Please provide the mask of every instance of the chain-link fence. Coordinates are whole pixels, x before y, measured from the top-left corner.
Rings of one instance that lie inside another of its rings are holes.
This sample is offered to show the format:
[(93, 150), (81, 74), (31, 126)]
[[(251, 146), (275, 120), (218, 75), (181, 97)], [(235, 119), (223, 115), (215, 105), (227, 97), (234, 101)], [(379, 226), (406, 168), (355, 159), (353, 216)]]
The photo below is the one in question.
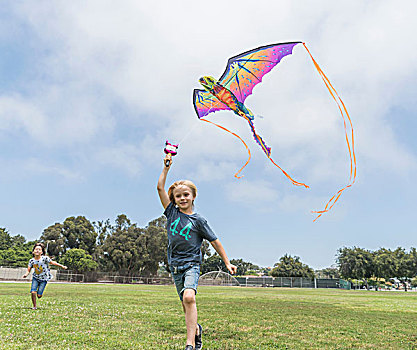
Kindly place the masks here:
[[(214, 271), (201, 276), (200, 285), (209, 285), (234, 286), (238, 285), (246, 287), (278, 287), (301, 288), (336, 288), (351, 289), (351, 283), (341, 279), (312, 279), (301, 277), (273, 277), (267, 276), (257, 277), (253, 276), (241, 277), (234, 277), (227, 273), (220, 271)], [(84, 274), (75, 273), (70, 270), (57, 270), (51, 269), (53, 277), (52, 281), (71, 282), (93, 282), (123, 284), (139, 284), (170, 285), (174, 283), (171, 277), (161, 277), (129, 276), (119, 275), (113, 272), (99, 272), (95, 271)], [(31, 275), (26, 280), (21, 277), (26, 273), (27, 268), (0, 267), (0, 280), (18, 281), (31, 280)]]
[(104, 272), (92, 271), (94, 272), (89, 272), (85, 274), (86, 280), (88, 282), (110, 283), (129, 284), (147, 284), (166, 285), (174, 283), (171, 277), (161, 277), (155, 276), (151, 277), (145, 276), (132, 276), (120, 275), (114, 272)]
[(58, 270), (56, 274), (56, 279), (57, 281), (66, 282), (78, 282), (80, 283), (85, 281), (85, 277), (84, 274), (73, 273), (71, 270)]
[(313, 279), (301, 277), (271, 277), (267, 276), (257, 277), (251, 277), (236, 277), (237, 281), (239, 282), (240, 286), (255, 287), (278, 287), (301, 288), (337, 288), (350, 289), (351, 284), (347, 281), (340, 279)]
[[(32, 273), (26, 278), (21, 277), (27, 272), (27, 268), (25, 267), (14, 267), (0, 266), (0, 280), (9, 281), (31, 281), (32, 277)], [(51, 270), (51, 275), (52, 273), (53, 278), (56, 278), (57, 270)]]

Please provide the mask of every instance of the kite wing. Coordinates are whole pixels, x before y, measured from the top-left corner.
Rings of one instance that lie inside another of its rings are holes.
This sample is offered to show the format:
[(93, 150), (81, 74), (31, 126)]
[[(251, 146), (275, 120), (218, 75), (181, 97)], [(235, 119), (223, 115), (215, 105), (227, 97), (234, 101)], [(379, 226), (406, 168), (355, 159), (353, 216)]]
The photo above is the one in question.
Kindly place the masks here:
[(257, 48), (240, 54), (229, 59), (227, 65), (226, 69), (218, 81), (233, 93), (241, 103), (244, 103), (245, 99), (252, 94), (253, 87), (262, 81), (262, 77), (273, 69), (281, 60), (285, 56), (292, 54), (293, 47), (302, 42), (292, 42), (288, 43), (273, 44)]
[(195, 110), (199, 118), (206, 117), (209, 113), (223, 110), (231, 110), (228, 106), (220, 101), (214, 96), (210, 93), (205, 90), (195, 89), (193, 95), (193, 102)]

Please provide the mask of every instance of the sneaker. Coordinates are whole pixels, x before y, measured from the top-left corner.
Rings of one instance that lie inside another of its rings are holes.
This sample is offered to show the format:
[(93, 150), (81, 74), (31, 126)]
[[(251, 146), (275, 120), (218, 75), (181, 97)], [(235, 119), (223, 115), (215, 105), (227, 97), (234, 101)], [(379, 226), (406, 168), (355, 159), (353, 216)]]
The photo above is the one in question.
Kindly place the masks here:
[(196, 333), (195, 338), (195, 350), (199, 350), (202, 349), (202, 333), (203, 329), (201, 325), (199, 324), (197, 324), (199, 328), (199, 332), (198, 336)]
[(186, 350), (194, 350), (194, 347), (191, 345), (187, 345), (185, 349)]

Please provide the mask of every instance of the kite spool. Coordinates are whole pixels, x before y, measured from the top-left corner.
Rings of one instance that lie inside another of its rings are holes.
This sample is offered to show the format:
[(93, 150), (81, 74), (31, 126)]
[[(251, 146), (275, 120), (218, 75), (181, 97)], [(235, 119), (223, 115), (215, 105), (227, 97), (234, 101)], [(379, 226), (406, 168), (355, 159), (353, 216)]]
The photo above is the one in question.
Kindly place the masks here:
[[(177, 150), (179, 145), (174, 145), (169, 143), (167, 139), (166, 142), (164, 150), (165, 154), (171, 154), (169, 155), (174, 156), (177, 154)], [(169, 159), (165, 161), (165, 166), (168, 167), (169, 167), (171, 160), (169, 160)]]

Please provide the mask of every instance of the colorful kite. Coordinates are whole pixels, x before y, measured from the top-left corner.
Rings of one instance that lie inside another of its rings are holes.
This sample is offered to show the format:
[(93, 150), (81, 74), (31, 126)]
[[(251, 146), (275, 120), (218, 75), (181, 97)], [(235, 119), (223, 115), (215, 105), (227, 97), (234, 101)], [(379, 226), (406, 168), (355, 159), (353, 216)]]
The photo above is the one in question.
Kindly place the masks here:
[[(239, 138), (246, 148), (249, 156), (247, 161), (234, 177), (240, 178), (238, 175), (249, 162), (251, 157), (250, 150), (241, 137), (225, 128), (204, 118), (211, 113), (222, 110), (230, 110), (248, 122), (254, 138), (270, 161), (284, 173), (294, 185), (308, 187), (306, 184), (296, 181), (276, 163), (271, 159), (271, 148), (267, 146), (264, 140), (256, 133), (253, 121), (255, 116), (244, 104), (247, 97), (252, 94), (253, 88), (262, 81), (262, 77), (269, 72), (286, 56), (292, 54), (293, 47), (302, 43), (309, 54), (316, 68), (333, 98), (336, 102), (342, 115), (350, 159), (350, 178), (349, 183), (331, 198), (323, 210), (313, 212), (319, 214), (315, 220), (323, 214), (331, 209), (346, 188), (351, 187), (355, 181), (356, 175), (356, 160), (354, 150), (353, 128), (351, 120), (345, 106), (330, 82), (311, 55), (305, 44), (301, 42), (292, 42), (263, 46), (240, 54), (229, 59), (225, 71), (218, 80), (210, 76), (203, 77), (199, 80), (204, 89), (195, 89), (193, 96), (194, 107), (199, 119), (215, 125)], [(347, 127), (345, 115), (348, 119), (349, 124)], [(351, 131), (347, 132), (349, 126)]]

